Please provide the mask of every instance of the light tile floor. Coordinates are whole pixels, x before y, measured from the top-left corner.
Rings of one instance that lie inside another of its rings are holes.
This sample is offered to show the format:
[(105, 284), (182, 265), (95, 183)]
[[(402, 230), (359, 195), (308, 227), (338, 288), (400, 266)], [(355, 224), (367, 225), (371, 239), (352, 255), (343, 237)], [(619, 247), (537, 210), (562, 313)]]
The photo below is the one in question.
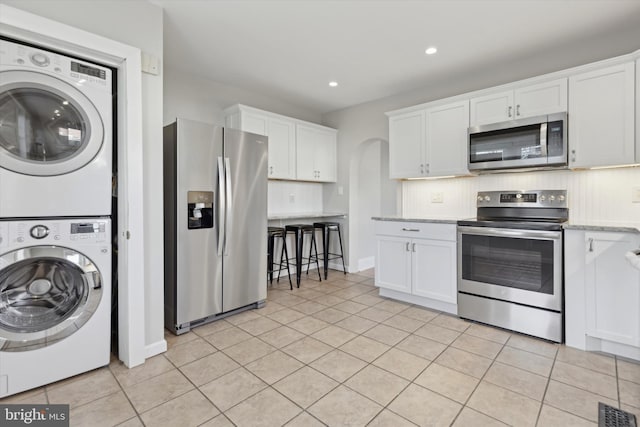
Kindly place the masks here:
[(331, 270), (328, 281), (304, 280), (300, 288), (290, 291), (283, 281), (269, 288), (267, 305), (262, 309), (247, 311), (198, 328), (179, 337), (166, 333), (169, 350), (130, 370), (115, 360), (109, 366), (0, 401), (4, 403), (71, 403), (71, 425), (78, 426), (301, 426), (505, 426), (596, 426), (598, 401), (635, 413), (640, 421), (640, 364), (613, 357), (585, 352), (466, 321), (441, 313), (379, 297), (373, 283), (373, 271), (347, 275)]

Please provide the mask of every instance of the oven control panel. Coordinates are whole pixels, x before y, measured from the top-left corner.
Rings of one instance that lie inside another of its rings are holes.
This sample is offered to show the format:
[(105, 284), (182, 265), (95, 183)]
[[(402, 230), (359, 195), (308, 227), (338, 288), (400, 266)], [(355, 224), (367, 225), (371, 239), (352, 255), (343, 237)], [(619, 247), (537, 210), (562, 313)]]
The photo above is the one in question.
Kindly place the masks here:
[(477, 207), (531, 207), (542, 208), (546, 207), (563, 208), (568, 207), (566, 190), (530, 190), (526, 191), (522, 190), (520, 191), (492, 191), (478, 192), (477, 199)]

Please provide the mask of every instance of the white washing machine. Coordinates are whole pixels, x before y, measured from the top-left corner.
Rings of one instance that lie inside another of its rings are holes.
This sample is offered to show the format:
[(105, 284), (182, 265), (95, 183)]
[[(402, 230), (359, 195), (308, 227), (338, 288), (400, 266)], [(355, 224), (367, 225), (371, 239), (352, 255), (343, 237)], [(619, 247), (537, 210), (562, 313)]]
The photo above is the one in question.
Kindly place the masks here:
[(108, 68), (40, 49), (0, 39), (0, 218), (18, 218), (66, 216), (106, 216), (111, 214), (112, 172), (113, 98), (112, 71)]
[(0, 398), (47, 384), (106, 365), (110, 362), (111, 276), (111, 226), (109, 218), (81, 218), (44, 220), (0, 221)]

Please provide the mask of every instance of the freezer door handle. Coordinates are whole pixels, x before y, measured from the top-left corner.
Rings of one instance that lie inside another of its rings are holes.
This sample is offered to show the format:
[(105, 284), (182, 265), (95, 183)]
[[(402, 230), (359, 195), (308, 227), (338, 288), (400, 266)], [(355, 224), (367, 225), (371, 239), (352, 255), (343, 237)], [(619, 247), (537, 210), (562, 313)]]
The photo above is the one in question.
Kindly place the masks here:
[[(232, 194), (231, 179), (230, 162), (228, 157), (225, 157), (225, 169), (226, 197), (226, 215), (225, 224), (228, 229), (231, 229), (232, 225), (233, 218), (232, 213), (233, 205)], [(224, 255), (228, 255), (229, 251), (227, 238), (225, 240), (224, 251)], [(226, 230), (225, 233), (226, 236)]]
[(219, 256), (222, 255), (224, 246), (225, 236), (225, 223), (226, 203), (224, 167), (223, 159), (220, 155), (218, 158), (218, 213), (217, 211), (218, 222), (217, 226), (218, 230), (218, 239), (217, 252)]

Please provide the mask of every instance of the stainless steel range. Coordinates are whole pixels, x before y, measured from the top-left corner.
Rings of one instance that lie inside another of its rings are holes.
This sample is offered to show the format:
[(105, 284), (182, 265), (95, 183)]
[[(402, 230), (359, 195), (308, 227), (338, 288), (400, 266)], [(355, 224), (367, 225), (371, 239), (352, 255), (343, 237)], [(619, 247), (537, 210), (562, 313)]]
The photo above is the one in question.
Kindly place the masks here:
[(460, 317), (512, 330), (557, 342), (563, 342), (563, 238), (562, 223), (568, 220), (567, 194), (565, 190), (540, 190), (536, 191), (513, 191), (479, 192), (477, 198), (477, 220), (458, 221), (458, 313)]

